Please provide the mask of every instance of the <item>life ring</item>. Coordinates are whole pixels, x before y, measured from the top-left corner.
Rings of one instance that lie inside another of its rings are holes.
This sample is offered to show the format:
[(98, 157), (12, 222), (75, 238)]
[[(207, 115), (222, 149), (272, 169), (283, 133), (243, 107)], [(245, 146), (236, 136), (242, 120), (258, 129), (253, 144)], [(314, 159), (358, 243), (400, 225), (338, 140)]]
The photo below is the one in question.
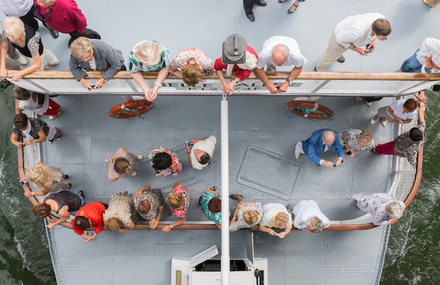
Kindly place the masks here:
[(131, 101), (123, 103), (112, 108), (111, 109), (108, 113), (109, 116), (113, 118), (122, 119), (130, 118), (144, 114), (149, 111), (154, 107), (154, 103), (151, 102), (146, 100), (133, 100), (135, 101)]
[(329, 120), (333, 118), (334, 112), (329, 108), (325, 106), (309, 101), (302, 101), (299, 100), (295, 101), (291, 101), (286, 104), (286, 106), (289, 112), (301, 117), (318, 120)]

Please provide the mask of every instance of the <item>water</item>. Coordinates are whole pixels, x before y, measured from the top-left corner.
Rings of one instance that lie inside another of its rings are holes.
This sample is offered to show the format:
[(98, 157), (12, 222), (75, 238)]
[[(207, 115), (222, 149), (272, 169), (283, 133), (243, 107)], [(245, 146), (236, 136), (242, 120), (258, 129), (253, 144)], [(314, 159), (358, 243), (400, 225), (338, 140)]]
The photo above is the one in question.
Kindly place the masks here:
[[(427, 144), (425, 148), (422, 184), (416, 197), (411, 205), (399, 222), (392, 227), (381, 283), (394, 285), (403, 284), (440, 284), (440, 259), (437, 254), (440, 250), (440, 236), (436, 233), (440, 231), (440, 219), (438, 215), (440, 211), (440, 203), (438, 199), (440, 191), (439, 164), (436, 158), (440, 157), (440, 124), (436, 124), (440, 118), (440, 100), (438, 94), (427, 93), (428, 100), (426, 116), (428, 127), (426, 131)], [(14, 115), (14, 101), (11, 95), (11, 87), (7, 91), (0, 90), (0, 112), (2, 116), (0, 123), (1, 146), (0, 151), (0, 189), (1, 193), (0, 210), (0, 284), (26, 284), (35, 285), (56, 283), (49, 252), (44, 227), (42, 220), (34, 216), (30, 210), (31, 204), (24, 196), (18, 182), (16, 148), (10, 142), (12, 119)]]
[(440, 259), (438, 255), (440, 251), (440, 220), (439, 216), (440, 210), (440, 179), (439, 174), (440, 140), (440, 124), (438, 124), (440, 117), (440, 101), (438, 93), (427, 92), (428, 101), (426, 114), (427, 124), (427, 128), (425, 134), (427, 142), (425, 146), (422, 184), (413, 202), (398, 223), (393, 226), (391, 231), (382, 279), (382, 284), (391, 284), (395, 285), (404, 284), (421, 284), (425, 285), (436, 284), (440, 284)]
[(56, 284), (55, 278), (50, 257), (43, 221), (32, 214), (29, 209), (32, 205), (27, 198), (24, 197), (22, 188), (18, 184), (17, 158), (16, 149), (10, 142), (12, 123), (14, 115), (14, 101), (11, 93), (12, 87), (9, 87), (7, 91), (0, 90), (0, 113), (2, 117), (0, 121), (0, 134), (1, 138), (0, 157), (0, 257), (0, 284), (5, 284), (9, 285), (18, 284), (41, 285)]

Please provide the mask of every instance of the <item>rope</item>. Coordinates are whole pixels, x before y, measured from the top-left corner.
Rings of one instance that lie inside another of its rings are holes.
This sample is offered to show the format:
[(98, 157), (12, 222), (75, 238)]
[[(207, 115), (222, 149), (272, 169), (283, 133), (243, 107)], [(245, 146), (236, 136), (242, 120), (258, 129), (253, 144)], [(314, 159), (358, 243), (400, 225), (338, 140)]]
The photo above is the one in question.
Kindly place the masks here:
[(334, 114), (328, 110), (327, 110), (323, 112), (317, 111), (319, 104), (315, 103), (314, 108), (310, 109), (311, 108), (307, 108), (299, 107), (297, 103), (293, 102), (291, 107), (292, 108), (288, 109), (287, 114), (288, 118), (292, 119), (294, 114), (293, 111), (295, 108), (299, 109), (297, 110), (303, 114), (304, 114), (304, 118), (308, 118), (309, 114), (314, 113), (318, 114), (319, 118), (320, 119), (313, 119), (309, 119), (313, 121), (319, 122), (327, 120), (333, 120), (333, 118)]

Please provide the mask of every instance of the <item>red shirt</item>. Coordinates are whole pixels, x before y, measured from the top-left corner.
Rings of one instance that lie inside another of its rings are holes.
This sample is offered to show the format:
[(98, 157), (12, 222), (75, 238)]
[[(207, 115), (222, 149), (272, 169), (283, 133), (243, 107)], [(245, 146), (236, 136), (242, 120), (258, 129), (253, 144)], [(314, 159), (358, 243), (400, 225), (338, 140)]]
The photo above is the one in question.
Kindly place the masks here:
[[(91, 224), (90, 226), (95, 228), (95, 234), (97, 234), (101, 233), (104, 226), (103, 214), (106, 210), (104, 205), (102, 203), (98, 202), (92, 202), (79, 209), (75, 216), (75, 217), (79, 216), (83, 216), (90, 220)], [(74, 231), (79, 235), (80, 235), (84, 234), (84, 230), (78, 228), (74, 226), (74, 218), (70, 221)]]
[[(249, 70), (241, 69), (235, 64), (233, 67), (233, 71), (239, 71), (238, 75), (236, 77), (240, 79), (240, 81), (242, 81), (247, 78), (249, 77), (249, 76), (252, 72), (252, 70)], [(215, 60), (214, 69), (217, 70), (226, 70), (227, 68), (227, 64), (223, 64), (222, 62), (222, 58), (221, 57)], [(258, 58), (257, 54), (253, 48), (248, 45), (247, 46), (246, 51), (249, 52), (254, 55), (258, 60)]]
[[(52, 6), (48, 7), (43, 7), (37, 4), (37, 0), (35, 0), (34, 4), (35, 6), (43, 16), (44, 23), (46, 21), (47, 26), (53, 29), (62, 33), (70, 33), (74, 31), (77, 31), (82, 34), (87, 26), (87, 22), (85, 17), (81, 10), (78, 7), (75, 1), (71, 0), (57, 0)], [(49, 13), (45, 14), (50, 8)]]

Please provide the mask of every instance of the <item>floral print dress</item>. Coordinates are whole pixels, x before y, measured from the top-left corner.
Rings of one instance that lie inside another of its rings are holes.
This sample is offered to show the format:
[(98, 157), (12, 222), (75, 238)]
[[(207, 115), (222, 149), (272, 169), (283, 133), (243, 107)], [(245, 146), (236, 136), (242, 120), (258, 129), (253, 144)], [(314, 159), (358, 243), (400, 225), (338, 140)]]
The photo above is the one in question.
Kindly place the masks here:
[[(388, 225), (388, 214), (386, 210), (386, 205), (397, 200), (393, 199), (386, 193), (359, 193), (353, 195), (353, 199), (357, 200), (357, 204), (358, 208), (369, 213), (373, 216), (373, 225), (379, 226), (380, 225)], [(404, 210), (406, 205), (403, 202), (399, 201)]]
[(167, 152), (172, 157), (173, 161), (172, 165), (166, 169), (165, 170), (161, 170), (160, 173), (157, 173), (156, 176), (162, 174), (163, 172), (164, 176), (176, 176), (180, 173), (182, 169), (182, 165), (177, 154), (170, 150), (161, 146), (160, 146), (150, 149), (149, 158), (150, 159), (152, 166), (153, 164), (152, 160), (156, 154), (163, 152)]
[(190, 191), (186, 188), (180, 184), (173, 188), (171, 195), (172, 194), (181, 195), (185, 198), (185, 202), (182, 208), (180, 209), (175, 209), (171, 207), (169, 207), (169, 213), (174, 214), (178, 219), (182, 219), (185, 218), (186, 212), (190, 206), (192, 197)]

